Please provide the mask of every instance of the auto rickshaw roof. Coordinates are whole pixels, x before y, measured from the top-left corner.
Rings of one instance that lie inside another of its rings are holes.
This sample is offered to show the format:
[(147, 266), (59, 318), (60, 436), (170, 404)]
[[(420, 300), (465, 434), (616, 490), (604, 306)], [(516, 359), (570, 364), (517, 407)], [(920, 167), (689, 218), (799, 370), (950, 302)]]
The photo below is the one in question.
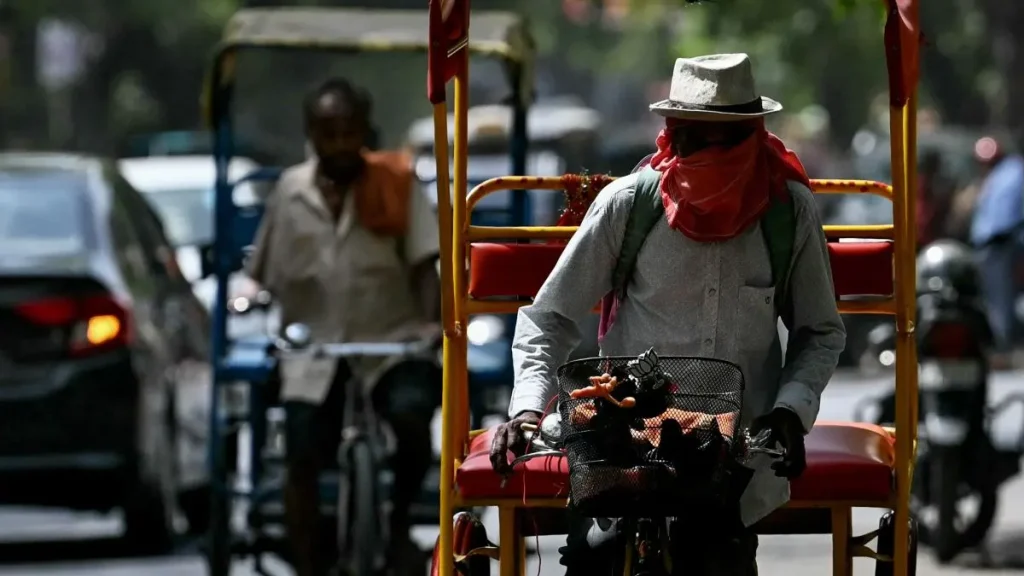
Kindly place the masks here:
[[(291, 48), (364, 51), (427, 51), (428, 45), (428, 10), (407, 10), (316, 7), (274, 7), (245, 9), (235, 13), (228, 23), (221, 43), (222, 49), (237, 48)], [(473, 13), (473, 33), (467, 47), (472, 54), (496, 57), (515, 62), (524, 62), (532, 57), (532, 43), (522, 17), (511, 12), (482, 11)]]

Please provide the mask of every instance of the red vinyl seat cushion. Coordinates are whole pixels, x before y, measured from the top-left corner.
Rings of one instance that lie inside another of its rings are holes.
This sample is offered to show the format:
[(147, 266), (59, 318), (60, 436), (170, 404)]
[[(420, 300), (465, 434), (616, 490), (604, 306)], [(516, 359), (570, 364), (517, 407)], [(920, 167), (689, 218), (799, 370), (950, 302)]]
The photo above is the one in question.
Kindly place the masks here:
[(885, 503), (892, 497), (894, 486), (895, 443), (892, 436), (881, 427), (869, 424), (846, 422), (818, 422), (806, 438), (807, 468), (805, 473), (791, 483), (791, 500), (809, 502), (828, 500), (862, 501)]
[(516, 467), (506, 483), (502, 487), (502, 477), (495, 473), (490, 463), (489, 454), (494, 434), (493, 428), (471, 440), (467, 456), (456, 472), (455, 483), (463, 498), (551, 498), (568, 497), (568, 465), (565, 457), (542, 457), (529, 460), (524, 464)]
[[(561, 244), (472, 243), (469, 248), (469, 296), (479, 299), (510, 296), (531, 297), (535, 295), (555, 265), (564, 248)], [(830, 242), (828, 247), (836, 296), (892, 295), (893, 291), (893, 243), (888, 241), (870, 241), (866, 242)]]
[[(792, 484), (792, 500), (811, 502), (836, 500), (883, 504), (889, 502), (893, 489), (894, 444), (891, 435), (880, 427), (866, 424), (822, 422), (816, 425), (806, 440), (808, 467), (804, 474)], [(567, 460), (561, 457), (544, 457), (531, 460), (516, 469), (503, 487), (501, 477), (494, 472), (489, 461), (489, 452), (493, 435), (493, 428), (471, 440), (467, 457), (456, 473), (455, 484), (464, 499), (486, 499), (561, 498), (568, 497), (569, 489)]]

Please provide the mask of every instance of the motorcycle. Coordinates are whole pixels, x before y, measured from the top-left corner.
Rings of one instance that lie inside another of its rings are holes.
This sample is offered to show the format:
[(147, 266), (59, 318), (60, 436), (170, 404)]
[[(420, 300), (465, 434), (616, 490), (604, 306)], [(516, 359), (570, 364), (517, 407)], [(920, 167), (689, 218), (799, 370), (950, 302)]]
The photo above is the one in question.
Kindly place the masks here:
[[(931, 547), (939, 563), (947, 563), (965, 550), (982, 544), (994, 521), (998, 507), (998, 487), (1020, 471), (1021, 428), (1003, 418), (999, 434), (992, 434), (993, 423), (1010, 408), (1024, 399), (1012, 399), (992, 410), (987, 408), (989, 366), (986, 353), (993, 337), (984, 311), (974, 298), (960, 294), (949, 285), (930, 291), (918, 294), (918, 320), (916, 326), (919, 356), (919, 433), (916, 471), (913, 478), (911, 507), (920, 524), (920, 540)], [(895, 419), (895, 391), (859, 407), (856, 419), (891, 426)], [(887, 324), (875, 328), (869, 338), (870, 352), (882, 364), (894, 357), (896, 334), (894, 326)], [(866, 407), (875, 413), (868, 418)]]

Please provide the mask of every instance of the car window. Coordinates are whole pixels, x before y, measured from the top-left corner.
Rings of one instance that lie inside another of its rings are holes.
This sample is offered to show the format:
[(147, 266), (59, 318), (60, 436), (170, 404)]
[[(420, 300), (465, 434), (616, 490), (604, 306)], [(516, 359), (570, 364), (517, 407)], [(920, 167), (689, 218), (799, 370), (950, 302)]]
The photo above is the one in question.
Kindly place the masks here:
[(0, 253), (25, 255), (38, 254), (76, 254), (94, 247), (94, 237), (90, 219), (87, 190), (88, 183), (83, 173), (57, 171), (11, 171), (0, 173)]
[(113, 242), (115, 255), (126, 282), (133, 293), (142, 296), (148, 296), (154, 293), (155, 287), (155, 280), (152, 276), (152, 271), (148, 265), (143, 246), (133, 225), (131, 213), (121, 197), (115, 193), (112, 197), (110, 217), (110, 229)]
[(208, 188), (197, 188), (195, 189), (164, 190), (147, 193), (146, 198), (159, 214), (165, 226), (169, 239), (174, 246), (200, 246), (212, 243), (214, 234), (213, 218), (214, 202), (214, 192)]
[(143, 251), (146, 263), (152, 273), (159, 278), (176, 278), (177, 272), (173, 260), (173, 253), (165, 234), (163, 225), (157, 215), (136, 190), (122, 177), (116, 175), (115, 179), (116, 195), (130, 215), (132, 227), (135, 232)]

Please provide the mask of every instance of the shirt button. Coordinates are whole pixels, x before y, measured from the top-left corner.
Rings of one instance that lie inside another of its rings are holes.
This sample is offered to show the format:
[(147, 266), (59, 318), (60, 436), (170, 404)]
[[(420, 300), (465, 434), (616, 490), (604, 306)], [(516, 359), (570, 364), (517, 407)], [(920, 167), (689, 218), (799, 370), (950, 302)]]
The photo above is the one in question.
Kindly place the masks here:
[(713, 340), (709, 338), (704, 340), (704, 344), (708, 346), (712, 345), (713, 344)]
[(713, 296), (716, 294), (716, 289), (714, 288), (710, 288), (708, 291), (708, 295)]

